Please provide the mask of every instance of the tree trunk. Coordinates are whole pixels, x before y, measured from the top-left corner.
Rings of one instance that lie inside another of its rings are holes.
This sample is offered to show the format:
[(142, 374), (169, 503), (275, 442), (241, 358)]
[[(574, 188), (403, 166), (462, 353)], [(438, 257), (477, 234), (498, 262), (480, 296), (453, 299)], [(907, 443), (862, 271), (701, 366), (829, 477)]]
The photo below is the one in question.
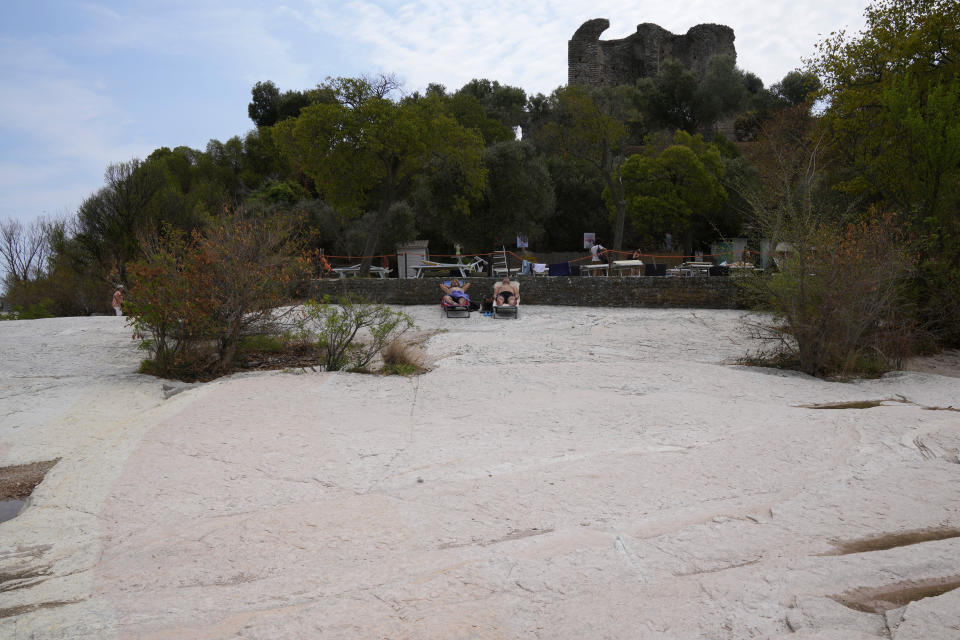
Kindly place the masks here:
[(611, 171), (607, 173), (607, 186), (615, 200), (617, 209), (617, 213), (614, 231), (614, 237), (612, 249), (618, 251), (622, 250), (625, 220), (625, 200), (623, 186), (620, 180), (620, 169), (618, 165), (614, 170), (616, 173), (616, 180), (613, 176)]
[(382, 228), (386, 222), (393, 203), (392, 196), (384, 199), (378, 211), (371, 229), (368, 232), (367, 238), (364, 249), (358, 277), (366, 277), (369, 273), (372, 262), (373, 255), (378, 246), (380, 233)]
[(394, 180), (397, 171), (398, 163), (394, 157), (385, 162), (387, 170), (387, 175), (383, 198), (374, 221), (373, 228), (368, 233), (359, 270), (358, 277), (366, 277), (369, 273), (372, 262), (373, 255), (378, 245), (381, 230), (386, 221), (395, 198), (396, 188)]

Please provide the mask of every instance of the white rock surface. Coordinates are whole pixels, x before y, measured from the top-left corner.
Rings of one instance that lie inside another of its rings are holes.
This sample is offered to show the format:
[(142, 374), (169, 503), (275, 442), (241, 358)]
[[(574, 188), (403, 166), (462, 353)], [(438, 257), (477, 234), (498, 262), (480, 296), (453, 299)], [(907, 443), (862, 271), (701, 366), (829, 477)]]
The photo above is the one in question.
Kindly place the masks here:
[[(444, 319), (435, 307), (406, 307), (423, 330), (445, 329), (427, 342), (435, 370), (414, 379), (339, 373), (281, 372), (238, 375), (171, 395), (162, 381), (135, 374), (139, 355), (121, 318), (102, 317), (0, 323), (0, 466), (61, 457), (20, 516), (0, 526), (0, 637), (25, 638), (818, 638), (886, 638), (891, 617), (853, 610), (834, 600), (847, 591), (960, 575), (960, 537), (838, 556), (834, 542), (914, 530), (960, 527), (960, 465), (951, 455), (960, 440), (960, 413), (925, 409), (960, 405), (960, 378), (906, 371), (867, 381), (838, 383), (733, 364), (750, 346), (737, 330), (739, 313), (727, 311), (596, 309), (527, 306), (520, 320)], [(958, 638), (957, 591), (909, 603), (894, 638)], [(871, 409), (820, 410), (800, 407), (815, 403), (895, 399)]]

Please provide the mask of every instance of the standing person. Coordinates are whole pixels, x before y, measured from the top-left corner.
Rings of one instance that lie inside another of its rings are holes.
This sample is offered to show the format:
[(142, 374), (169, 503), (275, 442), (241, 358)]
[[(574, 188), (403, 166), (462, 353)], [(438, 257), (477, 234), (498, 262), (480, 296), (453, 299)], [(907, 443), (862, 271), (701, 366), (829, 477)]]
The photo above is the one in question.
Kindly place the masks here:
[(601, 256), (607, 250), (600, 243), (598, 238), (591, 247), (590, 250), (592, 263), (599, 263), (602, 261)]
[(115, 316), (122, 316), (122, 310), (123, 296), (124, 286), (119, 284), (113, 295), (112, 301), (112, 305), (115, 311)]

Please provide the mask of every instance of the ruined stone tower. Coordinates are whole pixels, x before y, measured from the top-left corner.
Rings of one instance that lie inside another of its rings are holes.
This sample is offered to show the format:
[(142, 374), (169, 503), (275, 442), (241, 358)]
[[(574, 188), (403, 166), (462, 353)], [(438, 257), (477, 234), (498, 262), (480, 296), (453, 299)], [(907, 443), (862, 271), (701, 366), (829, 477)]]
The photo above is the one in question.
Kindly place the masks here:
[(637, 32), (623, 39), (603, 41), (599, 40), (600, 34), (609, 28), (609, 19), (599, 18), (584, 22), (568, 42), (568, 83), (591, 86), (614, 86), (634, 83), (637, 79), (656, 75), (663, 60), (673, 58), (698, 73), (704, 73), (707, 62), (714, 55), (731, 55), (735, 60), (734, 32), (730, 27), (714, 24), (702, 24), (692, 27), (683, 35), (675, 35), (655, 24), (647, 23), (637, 25)]

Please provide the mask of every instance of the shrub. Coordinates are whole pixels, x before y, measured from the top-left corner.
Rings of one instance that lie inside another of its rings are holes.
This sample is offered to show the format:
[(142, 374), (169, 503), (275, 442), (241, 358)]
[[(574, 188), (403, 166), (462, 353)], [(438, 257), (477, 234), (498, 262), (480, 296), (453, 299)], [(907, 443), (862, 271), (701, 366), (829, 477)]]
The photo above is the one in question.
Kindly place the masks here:
[(911, 351), (914, 333), (912, 316), (904, 301), (904, 289), (912, 264), (901, 235), (895, 228), (893, 215), (870, 217), (842, 228), (822, 222), (817, 224), (803, 240), (792, 244), (792, 251), (780, 259), (779, 273), (745, 281), (745, 285), (759, 303), (773, 313), (773, 323), (753, 323), (750, 327), (753, 336), (766, 343), (765, 356), (778, 363), (795, 362), (799, 369), (809, 374), (825, 376), (878, 375), (891, 368), (899, 367), (902, 358)]
[(349, 296), (339, 298), (334, 301), (326, 295), (321, 301), (306, 301), (299, 324), (302, 333), (314, 337), (325, 352), (324, 365), (327, 370), (353, 369), (364, 370), (375, 356), (413, 327), (412, 319), (404, 313), (395, 311), (384, 305), (368, 303)]
[(383, 349), (381, 356), (383, 363), (381, 374), (411, 376), (424, 371), (424, 362), (420, 352), (412, 343), (401, 340), (396, 340)]
[(45, 298), (36, 302), (22, 306), (17, 305), (12, 307), (12, 314), (15, 319), (21, 320), (51, 318), (55, 316), (50, 310), (52, 303), (51, 299)]
[(285, 314), (276, 309), (288, 301), (291, 292), (309, 266), (297, 253), (299, 248), (295, 220), (280, 218), (250, 218), (238, 213), (214, 221), (204, 234), (196, 232), (189, 236), (168, 228), (162, 236), (143, 248), (146, 258), (130, 266), (132, 285), (125, 304), (133, 326), (139, 335), (150, 335), (144, 346), (151, 352), (152, 370), (159, 375), (192, 377), (229, 371), (234, 365), (239, 342), (247, 336), (278, 333)]

